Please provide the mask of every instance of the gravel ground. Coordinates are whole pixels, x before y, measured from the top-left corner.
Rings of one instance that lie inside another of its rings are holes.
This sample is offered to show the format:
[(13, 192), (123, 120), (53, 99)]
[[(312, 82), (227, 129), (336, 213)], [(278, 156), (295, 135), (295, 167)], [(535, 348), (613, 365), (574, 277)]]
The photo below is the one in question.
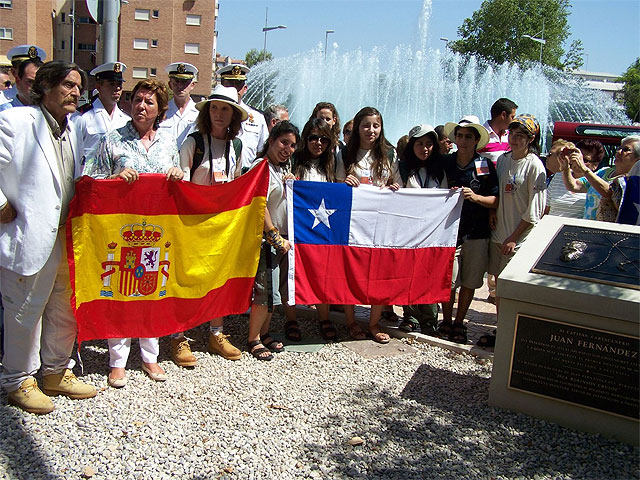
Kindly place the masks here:
[[(0, 478), (13, 479), (219, 479), (325, 478), (394, 479), (638, 479), (640, 450), (603, 437), (577, 432), (533, 418), (487, 406), (492, 362), (422, 344), (413, 344), (419, 352), (396, 357), (365, 359), (338, 343), (325, 346), (320, 352), (308, 354), (287, 352), (278, 354), (273, 362), (257, 362), (245, 352), (241, 360), (233, 362), (205, 353), (207, 330), (204, 326), (189, 332), (199, 364), (193, 369), (180, 369), (167, 360), (160, 362), (170, 376), (165, 384), (151, 382), (142, 372), (136, 343), (129, 362), (129, 383), (121, 391), (106, 387), (107, 363), (106, 341), (89, 342), (83, 346), (84, 379), (100, 389), (94, 400), (74, 401), (59, 397), (54, 400), (56, 411), (44, 417), (26, 414), (13, 407), (0, 406)], [(225, 323), (236, 346), (245, 345), (247, 318), (236, 317)], [(303, 334), (317, 333), (314, 324), (302, 323)], [(161, 341), (161, 359), (169, 359), (166, 339)], [(352, 447), (349, 440), (359, 436), (365, 443)], [(274, 332), (282, 327), (283, 319), (275, 317)], [(346, 338), (346, 328), (338, 326), (340, 338)], [(0, 405), (6, 405), (6, 395), (0, 394)]]

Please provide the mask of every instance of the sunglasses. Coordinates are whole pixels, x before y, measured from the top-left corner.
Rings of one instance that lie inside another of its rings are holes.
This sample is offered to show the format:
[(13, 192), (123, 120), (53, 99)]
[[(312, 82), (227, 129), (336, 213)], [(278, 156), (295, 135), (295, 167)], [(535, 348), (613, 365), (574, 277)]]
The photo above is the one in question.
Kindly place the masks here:
[(623, 153), (627, 153), (632, 152), (632, 148), (628, 146), (622, 146), (617, 149)]
[(10, 88), (12, 86), (12, 82), (8, 80), (3, 83), (3, 84), (6, 88)]
[(329, 137), (316, 135), (309, 135), (308, 140), (310, 142), (315, 142), (320, 141), (320, 143), (324, 144), (328, 144), (330, 141)]

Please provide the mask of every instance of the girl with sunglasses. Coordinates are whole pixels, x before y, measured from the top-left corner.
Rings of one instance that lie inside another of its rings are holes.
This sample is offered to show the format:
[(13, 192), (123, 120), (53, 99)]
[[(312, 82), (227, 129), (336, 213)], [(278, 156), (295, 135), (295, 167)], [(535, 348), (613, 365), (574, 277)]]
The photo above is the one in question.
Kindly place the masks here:
[[(335, 160), (334, 153), (336, 145), (336, 139), (332, 132), (331, 125), (321, 118), (312, 117), (304, 126), (301, 136), (301, 140), (296, 151), (292, 157), (292, 174), (299, 180), (322, 182), (335, 182)], [(320, 333), (325, 340), (332, 341), (336, 339), (337, 333), (335, 328), (329, 319), (329, 304), (319, 304), (315, 306), (318, 313)], [(284, 327), (286, 338), (293, 341), (299, 341), (301, 337), (300, 327), (296, 319), (296, 312), (295, 307), (285, 306), (286, 323)]]

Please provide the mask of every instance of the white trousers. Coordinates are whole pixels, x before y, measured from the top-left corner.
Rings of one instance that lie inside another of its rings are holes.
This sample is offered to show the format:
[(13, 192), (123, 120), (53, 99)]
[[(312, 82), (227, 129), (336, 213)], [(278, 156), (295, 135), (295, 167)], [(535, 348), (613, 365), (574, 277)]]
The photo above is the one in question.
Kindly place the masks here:
[(4, 309), (4, 354), (2, 359), (3, 369), (0, 375), (0, 385), (8, 392), (16, 390), (23, 381), (37, 372), (42, 364), (42, 374), (47, 375), (61, 372), (67, 368), (73, 368), (75, 362), (70, 358), (77, 332), (77, 326), (70, 304), (71, 289), (66, 254), (65, 228), (61, 228), (49, 258), (41, 270), (34, 275), (24, 276), (0, 267), (0, 287)]
[[(117, 338), (113, 339), (108, 339), (109, 353), (110, 358), (109, 363), (110, 368), (126, 368), (128, 358), (131, 346), (131, 338)], [(146, 363), (157, 363), (157, 359), (159, 352), (159, 338), (138, 338), (139, 342), (142, 361)]]

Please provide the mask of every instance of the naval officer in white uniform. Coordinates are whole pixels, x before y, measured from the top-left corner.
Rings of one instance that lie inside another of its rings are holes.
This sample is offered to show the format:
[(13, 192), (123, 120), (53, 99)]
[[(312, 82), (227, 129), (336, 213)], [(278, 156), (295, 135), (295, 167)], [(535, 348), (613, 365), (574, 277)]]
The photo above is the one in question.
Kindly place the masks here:
[(240, 104), (248, 113), (248, 118), (242, 124), (242, 128), (238, 138), (241, 139), (243, 147), (241, 156), (243, 169), (248, 168), (256, 158), (257, 153), (263, 149), (264, 145), (267, 140), (269, 133), (263, 114), (244, 103), (242, 99), (247, 90), (246, 81), (250, 69), (244, 65), (236, 64), (230, 64), (219, 69), (218, 73), (221, 77), (221, 82), (224, 87), (232, 87), (237, 90)]
[(194, 127), (199, 112), (196, 108), (196, 104), (191, 97), (190, 94), (197, 82), (198, 69), (192, 64), (181, 62), (176, 62), (167, 66), (165, 69), (169, 76), (169, 86), (173, 93), (173, 98), (170, 100), (164, 121), (160, 125), (161, 128), (169, 128), (174, 137), (177, 139), (177, 145), (179, 150), (183, 142)]
[(118, 102), (122, 94), (123, 81), (123, 74), (127, 67), (123, 62), (109, 62), (95, 68), (89, 73), (96, 78), (95, 88), (98, 92), (98, 96), (94, 101), (89, 109), (82, 114), (77, 114), (72, 118), (78, 128), (83, 144), (83, 163), (93, 155), (101, 138), (106, 134), (125, 125), (130, 120), (129, 116), (118, 107)]

